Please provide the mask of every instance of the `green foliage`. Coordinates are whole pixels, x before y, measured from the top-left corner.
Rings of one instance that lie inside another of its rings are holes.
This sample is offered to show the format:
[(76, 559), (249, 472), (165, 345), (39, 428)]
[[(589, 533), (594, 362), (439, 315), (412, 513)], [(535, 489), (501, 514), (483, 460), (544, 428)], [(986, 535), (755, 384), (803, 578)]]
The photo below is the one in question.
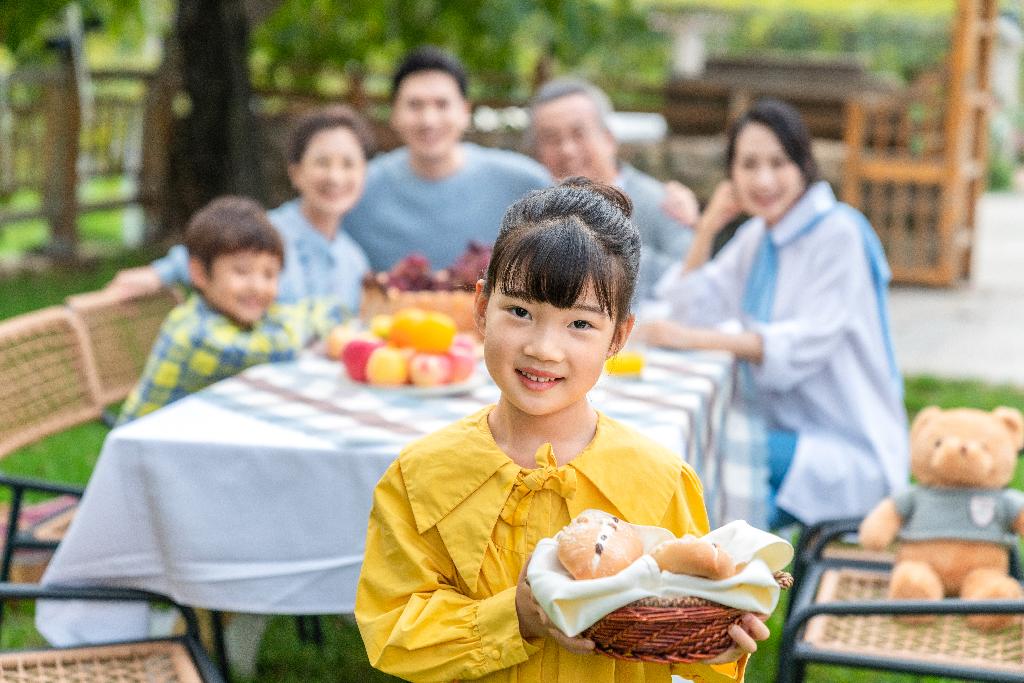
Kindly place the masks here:
[[(47, 55), (45, 40), (65, 36), (64, 11), (70, 0), (14, 0), (0, 3), (0, 46), (6, 49), (21, 61), (38, 61)], [(118, 41), (139, 40), (149, 19), (154, 16), (158, 8), (165, 8), (169, 0), (151, 2), (140, 0), (77, 0), (77, 4), (81, 7), (83, 19), (87, 26), (97, 24), (103, 27), (110, 36), (118, 36)]]
[[(550, 54), (565, 68), (586, 67), (598, 73), (613, 66), (623, 76), (645, 66), (662, 73), (668, 57), (666, 38), (654, 33), (630, 0), (572, 2), (568, 0), (466, 0), (456, 3), (433, 0), (354, 0), (343, 4), (325, 0), (285, 0), (253, 33), (253, 64), (257, 83), (312, 91), (343, 82), (340, 76), (360, 67), (370, 74), (387, 73), (407, 50), (427, 42), (448, 48), (461, 58), (476, 78), (474, 96), (523, 94), (531, 73), (541, 55)], [(386, 93), (387, 83), (380, 81), (369, 83), (375, 90)]]
[(5, 2), (0, 9), (0, 43), (13, 53), (18, 51), (26, 42), (36, 38), (44, 26), (48, 24), (61, 13), (68, 0), (37, 0), (33, 2)]
[(870, 70), (893, 76), (905, 82), (911, 81), (921, 72), (943, 65), (949, 47), (951, 19), (948, 15), (928, 16), (894, 16), (880, 11), (865, 15), (837, 15), (816, 11), (792, 9), (767, 12), (756, 10), (740, 10), (730, 15), (730, 27), (718, 40), (717, 49), (727, 54), (763, 53), (853, 55), (863, 60)]
[(956, 5), (956, 0), (873, 0), (662, 0), (651, 0), (651, 3), (676, 8), (697, 8), (717, 10), (757, 10), (768, 13), (784, 10), (796, 10), (843, 18), (880, 14), (888, 16), (907, 16), (920, 17), (951, 16)]

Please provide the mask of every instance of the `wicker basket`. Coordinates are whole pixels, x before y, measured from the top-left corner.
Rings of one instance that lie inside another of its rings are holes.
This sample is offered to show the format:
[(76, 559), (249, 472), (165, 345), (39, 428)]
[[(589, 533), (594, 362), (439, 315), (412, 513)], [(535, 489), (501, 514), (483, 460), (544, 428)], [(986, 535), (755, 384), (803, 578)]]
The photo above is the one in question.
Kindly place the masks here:
[(360, 317), (367, 322), (376, 314), (391, 314), (399, 310), (412, 307), (443, 312), (451, 316), (460, 332), (475, 332), (476, 328), (473, 309), (475, 293), (467, 291), (402, 291), (395, 288), (383, 288), (375, 284), (364, 284), (360, 309)]
[[(618, 659), (662, 663), (691, 663), (712, 658), (732, 647), (732, 640), (727, 631), (745, 612), (700, 598), (687, 597), (674, 599), (648, 598), (631, 603), (610, 613), (580, 635), (594, 641), (598, 652)], [(785, 572), (776, 572), (775, 577), (781, 589), (792, 587), (793, 577)]]

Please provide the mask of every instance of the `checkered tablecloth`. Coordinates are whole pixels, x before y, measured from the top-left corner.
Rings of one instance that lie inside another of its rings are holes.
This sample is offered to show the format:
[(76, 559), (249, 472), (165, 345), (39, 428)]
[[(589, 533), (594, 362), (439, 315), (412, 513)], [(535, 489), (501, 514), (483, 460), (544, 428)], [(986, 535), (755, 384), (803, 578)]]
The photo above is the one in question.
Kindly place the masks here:
[[(73, 522), (43, 578), (43, 583), (127, 586), (156, 591), (187, 605), (232, 611), (275, 614), (349, 613), (353, 608), (374, 485), (405, 444), (497, 400), (499, 390), (486, 378), (465, 394), (433, 397), (355, 385), (342, 376), (341, 365), (311, 354), (291, 363), (255, 367), (112, 431), (108, 437)], [(738, 516), (757, 524), (755, 501), (762, 499), (766, 479), (751, 458), (749, 423), (732, 409), (735, 362), (727, 354), (650, 351), (642, 380), (602, 378), (589, 397), (597, 409), (634, 427), (684, 457), (700, 474), (713, 527)], [(145, 636), (147, 627), (145, 606), (89, 605), (43, 602), (37, 606), (36, 625), (52, 643), (64, 645)]]
[[(604, 376), (589, 396), (597, 409), (636, 428), (682, 456), (703, 478), (707, 506), (714, 526), (741, 517), (757, 525), (762, 519), (763, 473), (750, 458), (750, 444), (757, 438), (743, 414), (730, 409), (734, 380), (734, 361), (729, 354), (714, 352), (683, 352), (650, 350), (642, 380)], [(340, 364), (313, 353), (293, 362), (254, 367), (199, 394), (205, 400), (248, 415), (333, 442), (342, 452), (396, 454), (407, 442), (441, 428), (498, 399), (498, 390), (481, 367), (478, 372), (484, 379), (475, 388), (457, 395), (423, 396), (415, 390), (376, 388), (347, 381)]]

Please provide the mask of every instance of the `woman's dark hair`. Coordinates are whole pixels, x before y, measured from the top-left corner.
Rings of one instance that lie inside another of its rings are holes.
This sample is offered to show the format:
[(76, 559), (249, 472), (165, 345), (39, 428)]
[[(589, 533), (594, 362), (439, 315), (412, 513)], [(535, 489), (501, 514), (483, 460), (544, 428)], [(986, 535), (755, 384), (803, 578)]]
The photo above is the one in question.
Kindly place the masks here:
[(550, 304), (560, 308), (571, 308), (589, 287), (593, 287), (600, 306), (618, 323), (628, 316), (640, 262), (641, 244), (639, 233), (630, 219), (632, 204), (628, 197), (616, 188), (580, 177), (572, 177), (556, 186), (531, 192), (507, 209), (495, 244), (483, 288), (484, 294), (489, 297), (495, 289), (507, 295)]
[(449, 74), (456, 82), (463, 98), (467, 98), (467, 73), (463, 64), (453, 55), (435, 46), (427, 45), (416, 49), (406, 55), (393, 73), (391, 88), (391, 100), (395, 99), (402, 81), (407, 77), (413, 74), (424, 71), (439, 71)]
[(345, 128), (351, 131), (358, 141), (366, 158), (370, 158), (374, 145), (374, 136), (368, 123), (353, 109), (346, 105), (332, 105), (311, 110), (298, 118), (291, 129), (287, 144), (287, 162), (292, 165), (301, 162), (311, 139), (320, 131), (338, 128)]
[(730, 126), (726, 154), (726, 174), (731, 175), (735, 154), (736, 141), (740, 132), (750, 123), (758, 123), (770, 129), (779, 141), (789, 159), (799, 167), (806, 185), (810, 185), (818, 179), (817, 165), (812, 153), (810, 135), (802, 118), (795, 108), (784, 102), (769, 98), (765, 98), (757, 101)]
[(214, 199), (193, 215), (187, 226), (183, 241), (190, 257), (197, 258), (209, 273), (217, 257), (245, 251), (273, 254), (283, 265), (284, 249), (280, 236), (267, 217), (263, 207), (250, 198), (229, 195)]

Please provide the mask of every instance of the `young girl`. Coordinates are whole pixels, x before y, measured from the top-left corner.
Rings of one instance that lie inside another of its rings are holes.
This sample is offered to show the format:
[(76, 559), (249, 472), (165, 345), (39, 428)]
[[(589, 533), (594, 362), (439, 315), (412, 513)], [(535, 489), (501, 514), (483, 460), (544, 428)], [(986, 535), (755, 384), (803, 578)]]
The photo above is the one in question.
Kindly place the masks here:
[(556, 187), (534, 192), (507, 209), (485, 280), (478, 285), (476, 312), (489, 372), (501, 390), (499, 402), (407, 447), (377, 485), (369, 524), (365, 557), (354, 611), (372, 665), (409, 680), (485, 679), (492, 681), (668, 681), (671, 672), (699, 681), (741, 680), (746, 656), (769, 631), (753, 614), (729, 630), (737, 646), (708, 664), (684, 666), (625, 662), (594, 654), (591, 640), (569, 638), (550, 625), (533, 598), (523, 571), (538, 540), (555, 534), (584, 508), (599, 508), (634, 523), (663, 526), (677, 534), (703, 534), (709, 529), (699, 480), (680, 458), (637, 432), (595, 411), (586, 399), (606, 360), (624, 344), (634, 322), (629, 310), (640, 257), (640, 237), (630, 221), (631, 202), (616, 189), (574, 177)]
[[(902, 402), (902, 381), (895, 363), (887, 322), (887, 286), (890, 274), (879, 241), (862, 214), (837, 201), (827, 182), (816, 182), (816, 168), (806, 127), (793, 107), (774, 100), (761, 100), (739, 118), (730, 131), (727, 153), (728, 180), (719, 185), (696, 228), (694, 241), (681, 271), (667, 274), (658, 293), (672, 304), (672, 320), (653, 323), (641, 331), (651, 343), (672, 347), (726, 349), (746, 361), (739, 394), (749, 408), (763, 415), (767, 424), (770, 474), (769, 526), (779, 527), (795, 520), (810, 524), (823, 519), (863, 515), (879, 501), (905, 486), (909, 478), (906, 416)], [(707, 260), (716, 234), (743, 211), (752, 216), (712, 261)], [(744, 329), (734, 334), (713, 329), (726, 320), (738, 320)]]

